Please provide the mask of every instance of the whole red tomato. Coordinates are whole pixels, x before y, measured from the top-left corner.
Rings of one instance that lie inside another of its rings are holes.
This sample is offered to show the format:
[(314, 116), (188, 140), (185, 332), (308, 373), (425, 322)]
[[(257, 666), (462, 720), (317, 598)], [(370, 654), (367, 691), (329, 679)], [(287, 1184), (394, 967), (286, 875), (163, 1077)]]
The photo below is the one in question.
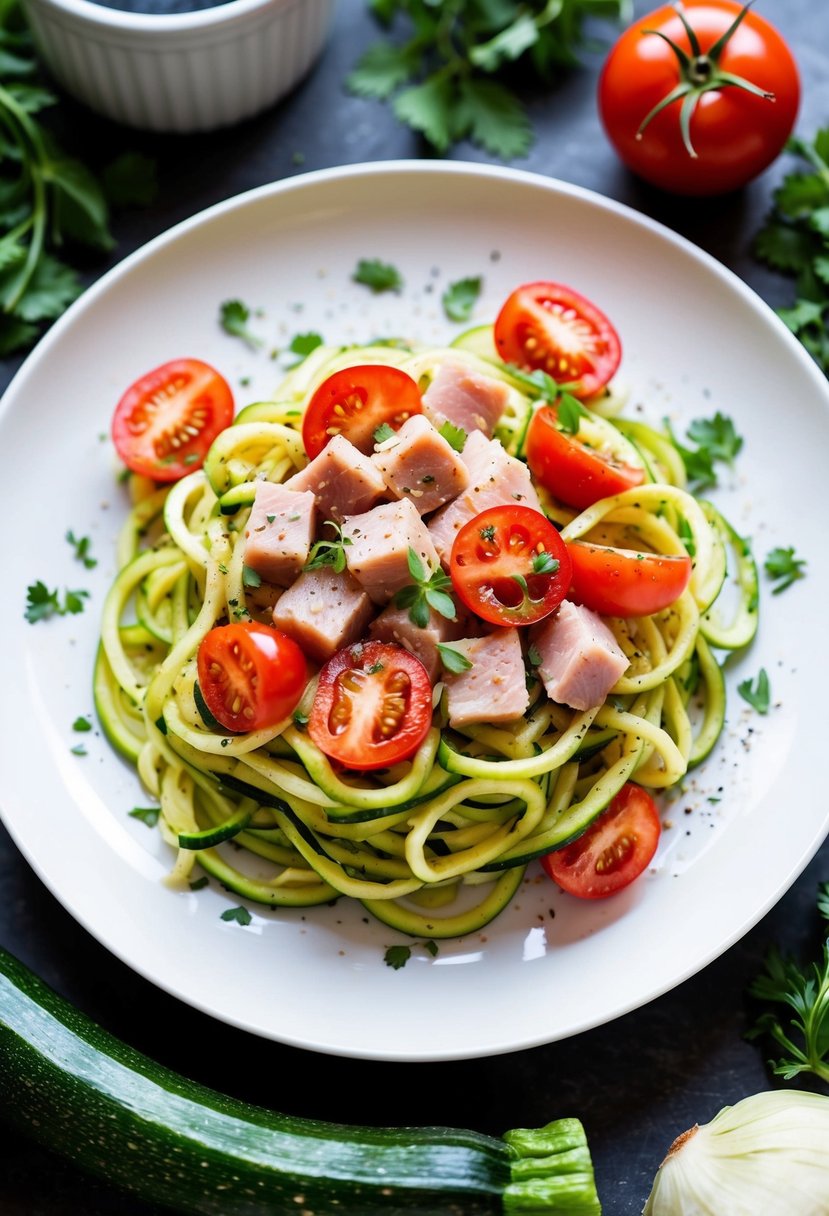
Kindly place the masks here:
[(714, 195), (737, 189), (758, 175), (780, 154), (794, 126), (800, 99), (799, 73), (793, 55), (783, 38), (766, 20), (732, 0), (685, 0), (684, 6), (664, 6), (630, 25), (613, 46), (600, 75), (598, 95), (600, 117), (610, 140), (623, 162), (641, 178), (669, 192), (685, 195)]

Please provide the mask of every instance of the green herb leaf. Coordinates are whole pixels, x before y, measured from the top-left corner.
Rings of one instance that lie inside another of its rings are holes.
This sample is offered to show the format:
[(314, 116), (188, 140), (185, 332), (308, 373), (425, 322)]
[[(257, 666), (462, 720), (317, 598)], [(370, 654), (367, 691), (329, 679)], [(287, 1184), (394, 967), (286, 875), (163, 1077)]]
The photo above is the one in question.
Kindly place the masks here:
[(453, 599), (448, 593), (452, 586), (451, 578), (438, 566), (431, 574), (415, 550), (410, 545), (407, 556), (409, 573), (413, 583), (398, 590), (393, 598), (395, 606), (408, 609), (410, 619), (418, 628), (426, 628), (429, 622), (430, 608), (447, 619), (454, 620), (458, 612)]
[(388, 423), (384, 422), (375, 430), (373, 437), (376, 444), (380, 444), (395, 436), (395, 431)]
[(252, 348), (259, 348), (262, 344), (262, 339), (253, 332), (247, 325), (250, 318), (250, 310), (243, 302), (237, 299), (223, 301), (220, 307), (220, 323), (223, 330), (232, 336), (239, 338)]
[(396, 970), (404, 967), (411, 957), (411, 947), (404, 945), (395, 945), (386, 950), (384, 956), (384, 961), (386, 965)]
[(546, 551), (543, 552), (534, 554), (532, 561), (532, 569), (534, 574), (553, 574), (558, 571), (560, 564), (559, 560)]
[(775, 584), (772, 589), (772, 594), (778, 594), (790, 586), (798, 579), (805, 577), (806, 560), (796, 557), (794, 547), (778, 547), (770, 550), (765, 559), (764, 566), (766, 572)]
[(226, 922), (234, 922), (244, 926), (249, 925), (253, 919), (248, 909), (243, 906), (238, 906), (223, 911), (221, 915), (221, 919)]
[(303, 568), (307, 571), (331, 567), (335, 573), (341, 573), (346, 569), (347, 561), (345, 551), (345, 547), (352, 544), (351, 538), (343, 535), (341, 526), (337, 525), (334, 521), (329, 520), (323, 525), (332, 529), (335, 534), (332, 540), (320, 539), (311, 548), (308, 560)]
[(317, 332), (310, 331), (308, 332), (296, 334), (292, 339), (288, 348), (290, 352), (304, 358), (308, 356), (311, 352), (323, 344), (323, 337)]
[(156, 806), (148, 807), (136, 807), (129, 811), (129, 816), (139, 820), (149, 827), (154, 827), (158, 822), (160, 815), (160, 808)]
[(72, 754), (78, 756), (85, 756), (88, 754), (86, 749), (84, 745), (80, 744), (73, 746), (70, 750)]
[(24, 615), (31, 624), (58, 615), (77, 614), (84, 610), (84, 601), (90, 594), (85, 590), (65, 591), (62, 601), (57, 590), (49, 590), (43, 582), (39, 580), (27, 588), (27, 604)]
[(86, 717), (80, 716), (74, 720), (72, 728), (74, 731), (80, 733), (92, 731), (92, 724)]
[(90, 569), (94, 568), (97, 564), (97, 560), (90, 555), (91, 541), (89, 537), (76, 538), (72, 530), (68, 530), (64, 539), (74, 548), (76, 559), (82, 562), (85, 568)]
[(755, 681), (750, 678), (738, 684), (738, 692), (758, 713), (766, 714), (770, 706), (770, 685), (766, 670), (762, 667)]
[(556, 422), (558, 430), (575, 436), (579, 430), (581, 418), (586, 416), (586, 411), (579, 401), (573, 396), (566, 392), (561, 392), (556, 404)]
[(444, 643), (438, 643), (437, 648), (443, 667), (449, 672), (453, 674), (460, 674), (471, 669), (473, 665), (469, 659), (458, 650)]
[(462, 322), (468, 321), (481, 292), (482, 281), (480, 277), (470, 277), (453, 282), (447, 287), (442, 296), (442, 303), (445, 314), (451, 321)]
[(242, 569), (242, 580), (243, 584), (246, 588), (255, 589), (260, 587), (262, 582), (262, 578), (256, 570), (245, 564)]
[(352, 276), (353, 281), (368, 287), (376, 294), (388, 291), (400, 292), (403, 286), (403, 279), (396, 267), (376, 259), (360, 259)]
[(690, 424), (687, 434), (699, 447), (709, 450), (712, 460), (724, 462), (731, 465), (743, 446), (743, 439), (737, 433), (732, 420), (719, 412), (711, 419), (697, 419)]
[(462, 428), (456, 426), (447, 420), (441, 426), (438, 432), (449, 444), (456, 452), (460, 453), (463, 451), (467, 437), (466, 431)]
[(120, 209), (134, 206), (147, 207), (157, 200), (159, 189), (157, 175), (157, 165), (154, 159), (136, 151), (128, 151), (121, 154), (106, 167), (102, 174), (102, 185), (106, 198), (111, 205)]
[(748, 986), (748, 995), (761, 1003), (761, 1011), (745, 1036), (750, 1040), (766, 1039), (784, 1054), (779, 1058), (768, 1060), (772, 1072), (788, 1081), (810, 1073), (824, 1082), (829, 1082), (829, 883), (823, 882), (818, 887), (817, 909), (824, 923), (822, 949), (818, 959), (803, 963), (789, 955), (783, 955), (775, 945), (767, 953), (764, 972)]

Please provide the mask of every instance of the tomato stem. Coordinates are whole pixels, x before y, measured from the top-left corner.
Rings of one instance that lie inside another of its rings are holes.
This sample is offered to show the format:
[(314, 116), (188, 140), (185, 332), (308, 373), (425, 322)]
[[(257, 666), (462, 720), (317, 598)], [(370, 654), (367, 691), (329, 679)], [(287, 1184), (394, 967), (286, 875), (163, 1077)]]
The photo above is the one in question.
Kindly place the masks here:
[(768, 101), (776, 101), (775, 95), (750, 81), (720, 68), (718, 60), (755, 0), (747, 0), (731, 24), (708, 50), (703, 52), (696, 34), (683, 9), (681, 0), (676, 0), (674, 8), (687, 34), (691, 55), (661, 30), (645, 29), (642, 35), (657, 35), (670, 47), (677, 59), (679, 78), (677, 85), (651, 109), (639, 125), (635, 138), (641, 140), (647, 127), (656, 115), (676, 101), (681, 101), (679, 123), (682, 140), (689, 157), (697, 159), (691, 136), (691, 122), (700, 98), (706, 92), (734, 86)]

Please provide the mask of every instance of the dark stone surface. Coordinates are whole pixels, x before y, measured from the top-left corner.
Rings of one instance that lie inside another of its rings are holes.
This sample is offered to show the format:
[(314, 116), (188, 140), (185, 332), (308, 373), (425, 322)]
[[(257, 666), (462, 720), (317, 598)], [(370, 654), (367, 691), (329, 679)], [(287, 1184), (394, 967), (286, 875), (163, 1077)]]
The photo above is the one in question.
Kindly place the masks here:
[[(829, 879), (829, 852), (826, 845), (790, 890), (751, 932), (702, 972), (644, 1008), (568, 1041), (492, 1059), (417, 1065), (361, 1062), (318, 1056), (255, 1038), (219, 1024), (161, 992), (114, 959), (69, 916), (42, 885), (0, 828), (0, 940), (53, 986), (110, 1030), (158, 1060), (239, 1097), (296, 1114), (331, 1120), (388, 1124), (439, 1122), (499, 1134), (508, 1127), (542, 1124), (556, 1113), (577, 1114), (587, 1129), (606, 1216), (633, 1216), (640, 1213), (654, 1173), (674, 1135), (770, 1082), (759, 1048), (743, 1039), (748, 1020), (744, 993), (772, 941), (801, 954), (816, 949), (815, 895), (818, 882)], [(144, 150), (159, 162), (160, 196), (150, 210), (122, 212), (113, 222), (118, 247), (108, 259), (87, 261), (86, 276), (90, 282), (146, 240), (206, 206), (268, 181), (331, 165), (429, 155), (417, 138), (396, 123), (387, 106), (346, 96), (341, 81), (376, 31), (363, 2), (341, 0), (334, 35), (313, 73), (290, 98), (268, 113), (232, 130), (201, 136), (156, 136), (122, 130), (65, 101), (59, 123), (64, 144), (102, 165), (123, 148)], [(775, 307), (789, 302), (790, 285), (754, 261), (750, 242), (770, 204), (772, 190), (790, 166), (785, 156), (746, 190), (725, 198), (691, 203), (662, 196), (634, 180), (617, 161), (599, 129), (594, 100), (600, 53), (548, 91), (529, 98), (537, 139), (530, 156), (518, 166), (582, 185), (630, 205), (677, 230), (724, 262)], [(152, 1209), (82, 1175), (11, 1131), (0, 1136), (0, 1211), (5, 1216), (151, 1216)], [(797, 130), (809, 136), (829, 117), (829, 10), (805, 0), (769, 0), (759, 6), (789, 40), (801, 68), (805, 93)], [(6, 385), (21, 360), (0, 363), (0, 388)], [(459, 159), (486, 161), (476, 149), (464, 145), (451, 154)]]

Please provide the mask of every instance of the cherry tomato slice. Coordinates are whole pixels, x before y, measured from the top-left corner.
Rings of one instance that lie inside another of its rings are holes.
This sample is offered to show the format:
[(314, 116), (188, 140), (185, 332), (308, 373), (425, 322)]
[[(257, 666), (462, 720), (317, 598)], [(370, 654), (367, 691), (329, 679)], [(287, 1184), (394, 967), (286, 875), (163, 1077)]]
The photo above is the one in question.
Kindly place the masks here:
[(246, 732), (275, 726), (291, 714), (298, 704), (307, 683), (307, 667), (302, 651), (292, 639), (268, 625), (255, 622), (241, 622), (216, 627), (205, 636), (198, 649), (197, 666), (199, 686), (208, 710), (225, 729), (237, 732)]
[(567, 893), (585, 899), (605, 898), (626, 887), (641, 875), (653, 859), (661, 834), (661, 821), (655, 802), (648, 792), (634, 783), (626, 783), (607, 807), (579, 838), (569, 844), (542, 857), (541, 864), (546, 873)]
[(597, 545), (581, 541), (571, 541), (568, 546), (572, 567), (572, 577), (569, 598), (602, 615), (629, 617), (650, 615), (666, 608), (676, 601), (688, 586), (692, 571), (691, 557), (684, 555), (665, 555)]
[(134, 382), (121, 397), (115, 409), (112, 425), (113, 442), (120, 458), (131, 471), (159, 482), (170, 482), (178, 480), (201, 466), (212, 442), (232, 421), (234, 410), (233, 394), (227, 382), (216, 369), (198, 359), (176, 359), (157, 367)]
[(573, 435), (558, 428), (555, 406), (543, 406), (534, 413), (528, 429), (525, 448), (528, 465), (535, 478), (561, 502), (581, 510), (602, 498), (614, 495), (642, 484), (645, 478), (645, 470), (617, 460), (613, 455), (588, 446)]
[(428, 733), (432, 720), (432, 687), (427, 671), (421, 661), (401, 646), (370, 640), (341, 649), (323, 666), (307, 729), (312, 740), (328, 757), (349, 769), (370, 770), (392, 766), (412, 757)]
[(521, 285), (506, 300), (495, 321), (494, 337), (497, 350), (503, 360), (526, 369), (543, 370), (558, 383), (567, 383), (570, 392), (581, 398), (592, 396), (605, 386), (615, 373), (621, 360), (621, 345), (617, 332), (608, 319), (594, 304), (567, 286), (551, 282), (542, 281)]
[(391, 366), (369, 364), (346, 368), (332, 374), (315, 391), (305, 411), (302, 434), (306, 451), (311, 460), (320, 453), (334, 435), (342, 434), (365, 455), (373, 452), (375, 431), (384, 423), (397, 431), (410, 416), (423, 412), (421, 396), (415, 380), (399, 369)]
[(539, 510), (519, 505), (506, 505), (486, 509), (458, 530), (451, 550), (450, 573), (454, 587), (466, 607), (482, 619), (500, 626), (529, 625), (547, 616), (557, 608), (566, 595), (571, 582), (571, 563), (568, 549), (554, 525)]

